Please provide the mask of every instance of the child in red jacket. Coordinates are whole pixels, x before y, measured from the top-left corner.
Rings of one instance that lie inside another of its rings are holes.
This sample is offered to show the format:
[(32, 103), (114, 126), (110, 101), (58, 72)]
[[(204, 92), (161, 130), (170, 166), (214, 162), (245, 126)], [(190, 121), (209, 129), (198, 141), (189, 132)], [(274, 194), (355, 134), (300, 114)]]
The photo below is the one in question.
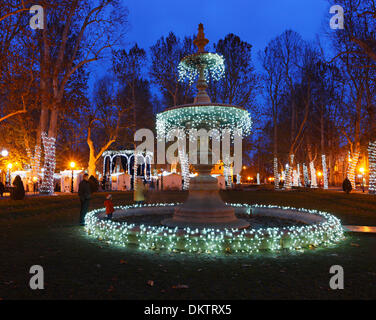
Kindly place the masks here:
[(112, 217), (114, 210), (112, 199), (112, 197), (110, 193), (108, 196), (107, 194), (106, 201), (105, 199), (104, 204), (106, 208), (106, 214), (108, 219), (112, 219)]

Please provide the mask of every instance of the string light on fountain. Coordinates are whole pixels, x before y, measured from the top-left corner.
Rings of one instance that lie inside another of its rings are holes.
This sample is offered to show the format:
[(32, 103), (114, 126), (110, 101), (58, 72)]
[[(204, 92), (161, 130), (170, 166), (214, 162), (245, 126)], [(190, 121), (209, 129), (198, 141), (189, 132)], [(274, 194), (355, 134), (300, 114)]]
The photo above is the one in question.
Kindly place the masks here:
[(171, 108), (157, 115), (156, 126), (158, 134), (165, 135), (172, 130), (177, 128), (186, 130), (185, 124), (189, 123), (191, 128), (199, 128), (204, 122), (206, 126), (216, 128), (220, 130), (228, 129), (233, 136), (235, 130), (241, 131), (243, 136), (247, 136), (251, 133), (252, 121), (249, 112), (241, 108), (229, 105), (221, 104), (209, 105), (195, 105), (179, 106), (179, 108)]
[(224, 59), (221, 55), (214, 53), (206, 53), (203, 55), (199, 53), (195, 53), (184, 58), (178, 65), (179, 81), (187, 81), (191, 84), (195, 81), (199, 74), (198, 67), (200, 66), (204, 66), (203, 72), (206, 80), (207, 80), (210, 74), (212, 80), (218, 81), (224, 76), (225, 70)]
[[(85, 230), (90, 235), (113, 245), (125, 247), (131, 244), (142, 250), (164, 250), (176, 252), (184, 251), (188, 252), (216, 254), (221, 253), (255, 253), (261, 250), (277, 251), (282, 249), (295, 250), (312, 246), (330, 246), (344, 239), (344, 235), (340, 220), (327, 212), (305, 209), (298, 209), (290, 207), (281, 207), (270, 205), (228, 204), (235, 208), (243, 208), (249, 214), (255, 209), (273, 209), (285, 211), (295, 210), (297, 215), (311, 216), (319, 222), (313, 224), (300, 226), (272, 227), (257, 229), (225, 229), (207, 228), (201, 229), (186, 227), (181, 229), (162, 226), (151, 226), (107, 220), (100, 217), (105, 210), (97, 209), (88, 213), (85, 218)], [(167, 207), (181, 205), (177, 203), (160, 203), (158, 204), (149, 204), (117, 207), (114, 209), (125, 210), (134, 208)]]

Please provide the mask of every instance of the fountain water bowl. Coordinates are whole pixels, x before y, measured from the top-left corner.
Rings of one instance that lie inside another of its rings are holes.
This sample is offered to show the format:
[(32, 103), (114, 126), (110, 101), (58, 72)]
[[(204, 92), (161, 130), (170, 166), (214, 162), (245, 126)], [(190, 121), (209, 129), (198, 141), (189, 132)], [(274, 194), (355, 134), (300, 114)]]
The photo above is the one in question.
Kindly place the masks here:
[[(136, 205), (117, 207), (112, 221), (105, 218), (105, 209), (99, 209), (89, 212), (85, 218), (85, 229), (89, 235), (114, 245), (123, 247), (134, 246), (142, 250), (157, 250), (179, 252), (208, 253), (212, 254), (225, 253), (256, 253), (262, 251), (299, 250), (310, 247), (326, 247), (334, 245), (344, 239), (344, 232), (340, 220), (327, 212), (299, 208), (283, 207), (266, 205), (228, 204), (239, 215), (250, 218), (261, 218), (261, 225), (256, 226), (253, 222), (250, 227), (241, 229), (235, 228), (196, 228), (187, 226), (180, 228), (173, 228), (161, 225), (160, 221), (167, 215), (175, 215), (175, 211), (181, 204), (176, 203)], [(277, 219), (277, 223), (271, 225), (270, 221)]]

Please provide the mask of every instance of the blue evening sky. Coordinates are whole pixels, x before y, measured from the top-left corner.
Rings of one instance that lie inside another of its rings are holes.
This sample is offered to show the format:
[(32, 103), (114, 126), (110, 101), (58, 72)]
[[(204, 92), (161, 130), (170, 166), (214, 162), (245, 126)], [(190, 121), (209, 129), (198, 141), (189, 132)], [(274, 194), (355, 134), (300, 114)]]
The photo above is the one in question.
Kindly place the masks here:
[[(326, 0), (227, 0), (193, 0), (189, 1), (175, 0), (127, 0), (124, 4), (129, 8), (129, 26), (125, 38), (129, 49), (135, 42), (148, 51), (149, 47), (156, 42), (156, 40), (172, 31), (180, 37), (187, 35), (196, 34), (198, 25), (201, 21), (204, 25), (206, 37), (213, 43), (224, 37), (229, 33), (233, 33), (253, 45), (253, 61), (258, 70), (257, 52), (265, 47), (269, 41), (287, 29), (291, 29), (298, 32), (306, 40), (312, 40), (325, 29), (329, 29), (329, 21), (326, 22), (329, 6)], [(92, 66), (93, 70), (90, 80), (91, 87), (94, 80), (106, 73), (106, 66), (110, 66), (110, 62), (102, 62)]]

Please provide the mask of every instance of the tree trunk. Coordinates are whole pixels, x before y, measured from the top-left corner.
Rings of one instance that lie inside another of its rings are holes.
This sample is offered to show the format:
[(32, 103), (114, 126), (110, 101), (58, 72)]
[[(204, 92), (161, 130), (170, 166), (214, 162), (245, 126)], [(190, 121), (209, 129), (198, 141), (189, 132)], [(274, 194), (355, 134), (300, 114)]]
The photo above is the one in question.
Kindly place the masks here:
[(324, 105), (322, 105), (321, 108), (321, 117), (320, 122), (321, 126), (321, 146), (322, 160), (323, 180), (323, 185), (324, 189), (328, 189), (328, 178), (326, 160), (325, 149), (324, 130)]
[(273, 138), (274, 142), (273, 149), (274, 161), (273, 165), (274, 175), (274, 187), (275, 189), (279, 189), (279, 185), (280, 179), (279, 180), (278, 160), (278, 137), (277, 118), (277, 109), (276, 104), (275, 106), (273, 101), (273, 127), (274, 125), (273, 132)]
[(368, 150), (369, 160), (369, 193), (372, 194), (376, 194), (376, 140), (372, 143), (371, 141), (369, 144)]
[(51, 111), (49, 128), (48, 135), (46, 132), (42, 133), (42, 139), (44, 150), (45, 157), (44, 162), (44, 171), (42, 184), (41, 188), (41, 192), (44, 193), (53, 194), (54, 190), (54, 175), (56, 164), (56, 142), (57, 120), (57, 115), (58, 113), (56, 105)]
[(362, 94), (363, 93), (358, 91), (358, 95), (356, 103), (356, 112), (355, 125), (354, 144), (355, 146), (354, 153), (351, 157), (351, 161), (350, 161), (347, 173), (347, 176), (351, 183), (354, 190), (356, 189), (355, 178), (356, 173), (356, 169), (360, 154), (360, 134), (361, 114)]

